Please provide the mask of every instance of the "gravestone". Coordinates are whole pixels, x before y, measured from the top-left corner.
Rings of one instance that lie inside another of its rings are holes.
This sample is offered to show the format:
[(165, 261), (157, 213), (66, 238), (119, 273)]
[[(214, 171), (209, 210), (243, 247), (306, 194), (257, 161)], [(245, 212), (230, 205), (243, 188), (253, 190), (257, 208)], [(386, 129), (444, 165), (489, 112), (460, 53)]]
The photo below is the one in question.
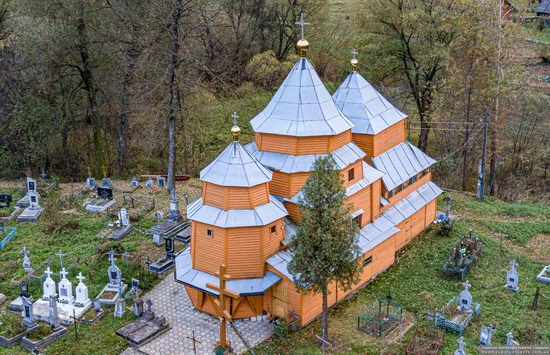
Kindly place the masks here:
[(120, 240), (133, 231), (134, 227), (130, 224), (128, 212), (126, 208), (121, 208), (118, 213), (118, 219), (117, 223), (119, 226), (112, 232), (108, 238), (110, 240)]
[(0, 193), (0, 209), (3, 208), (10, 207), (11, 203), (13, 202), (13, 198), (12, 195), (6, 193), (2, 193), (1, 195)]
[(68, 304), (72, 304), (74, 301), (72, 286), (72, 284), (66, 277), (68, 273), (65, 268), (62, 268), (62, 269), (61, 273), (60, 271), (61, 279), (58, 285), (59, 297), (59, 302), (61, 303)]
[(137, 187), (139, 186), (139, 182), (137, 178), (135, 177), (131, 179), (130, 185), (133, 187)]
[(166, 185), (166, 180), (165, 178), (161, 176), (162, 177), (157, 177), (157, 184), (159, 188), (164, 188)]
[(116, 300), (115, 299), (114, 317), (117, 318), (122, 318), (125, 312), (125, 300), (123, 296), (122, 295), (122, 287), (120, 286), (119, 290), (119, 294)]
[(27, 247), (25, 245), (21, 251), (23, 255), (23, 260), (22, 265), (25, 271), (28, 272), (32, 269), (31, 264), (31, 262), (29, 256), (29, 251)]
[(160, 274), (172, 268), (175, 264), (175, 253), (174, 238), (164, 238), (165, 244), (165, 257), (154, 262), (149, 265), (148, 270), (153, 273)]
[(485, 326), (481, 327), (480, 335), (480, 339), (479, 341), (480, 345), (485, 346), (492, 346), (492, 335), (494, 331), (494, 328), (491, 324), (489, 327)]
[[(153, 242), (157, 245), (160, 245), (162, 243), (162, 239), (167, 238), (173, 237), (187, 226), (187, 224), (182, 217), (179, 211), (177, 196), (174, 189), (171, 190), (170, 209), (169, 214), (166, 220), (158, 223), (155, 227), (151, 228), (148, 232), (153, 238)], [(162, 219), (162, 214), (155, 214), (159, 220)]]
[(88, 294), (88, 288), (83, 282), (84, 277), (83, 277), (81, 272), (78, 273), (77, 279), (79, 280), (79, 284), (77, 285), (76, 290), (75, 289), (76, 295), (75, 306), (80, 307), (85, 307), (90, 304), (90, 300)]
[(148, 188), (152, 188), (154, 183), (153, 184), (153, 180), (150, 178), (146, 180), (146, 187)]
[(21, 287), (20, 297), (22, 302), (22, 318), (23, 318), (22, 322), (23, 326), (28, 328), (32, 328), (37, 325), (34, 319), (33, 308), (33, 301), (32, 297), (28, 294), (28, 284), (22, 284)]
[(113, 206), (116, 202), (113, 198), (113, 194), (112, 181), (108, 178), (104, 178), (99, 186), (97, 186), (97, 197), (86, 204), (86, 210), (91, 212), (95, 212), (102, 213), (106, 212), (109, 207)]
[(454, 354), (455, 355), (466, 355), (465, 350), (464, 352), (464, 347), (466, 343), (464, 341), (463, 337), (461, 337), (457, 340), (458, 346), (459, 344), (459, 349), (456, 350)]
[(519, 291), (519, 274), (516, 269), (516, 265), (515, 260), (512, 260), (511, 264), (510, 269), (507, 273), (507, 277), (506, 284), (504, 287), (514, 292), (515, 293)]
[(139, 280), (134, 278), (132, 278), (131, 281), (131, 289), (134, 294), (139, 295), (140, 291), (139, 286)]
[(459, 307), (461, 311), (470, 311), (472, 308), (472, 297), (468, 289), (472, 286), (471, 285), (467, 280), (463, 285), (464, 285), (464, 290), (460, 293), (459, 298)]
[(37, 192), (29, 191), (27, 195), (29, 200), (29, 206), (23, 210), (17, 218), (17, 222), (36, 222), (43, 211), (43, 208), (39, 204), (39, 195)]
[(97, 298), (96, 297), (93, 301), (93, 307), (94, 311), (98, 312), (102, 311), (101, 303), (99, 299)]
[(103, 304), (114, 305), (118, 297), (122, 297), (123, 292), (126, 290), (127, 286), (122, 280), (121, 271), (118, 267), (115, 262), (116, 261), (115, 254), (112, 249), (109, 253), (109, 259), (111, 263), (110, 267), (108, 268), (108, 272), (109, 282), (107, 283), (98, 297), (100, 302)]
[(56, 291), (56, 285), (55, 281), (51, 278), (52, 273), (49, 266), (45, 269), (46, 279), (43, 283), (43, 294), (42, 299), (45, 300), (49, 300), (50, 296), (57, 296)]
[(133, 300), (133, 314), (137, 317), (141, 317), (143, 314), (143, 299), (139, 297), (138, 297)]
[(149, 298), (146, 302), (148, 308), (143, 313), (141, 317), (137, 319), (133, 322), (117, 330), (115, 333), (123, 337), (133, 346), (139, 346), (144, 344), (154, 338), (170, 329), (169, 325), (164, 317), (156, 317), (152, 309), (152, 302)]
[(513, 339), (513, 334), (510, 332), (506, 334), (507, 339), (506, 346), (507, 347), (519, 347), (520, 345), (518, 342)]
[(50, 324), (52, 331), (55, 331), (59, 329), (61, 325), (60, 321), (59, 316), (58, 308), (56, 299), (54, 296), (50, 296), (48, 310), (49, 310), (48, 323)]
[(86, 188), (90, 190), (92, 190), (96, 188), (96, 181), (94, 177), (88, 177), (86, 180)]
[(27, 191), (24, 197), (20, 199), (20, 200), (16, 202), (16, 206), (24, 208), (29, 207), (30, 205), (29, 193), (36, 193), (37, 191), (37, 187), (36, 180), (33, 179), (27, 176), (26, 181), (26, 187)]

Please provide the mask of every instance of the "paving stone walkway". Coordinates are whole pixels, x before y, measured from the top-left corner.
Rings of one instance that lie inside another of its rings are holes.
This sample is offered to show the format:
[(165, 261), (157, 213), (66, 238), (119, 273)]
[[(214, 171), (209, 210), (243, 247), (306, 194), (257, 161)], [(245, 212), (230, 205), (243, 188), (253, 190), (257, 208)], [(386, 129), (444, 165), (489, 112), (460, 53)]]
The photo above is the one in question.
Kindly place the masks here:
[[(209, 315), (196, 311), (183, 286), (174, 280), (173, 274), (168, 274), (156, 287), (143, 297), (144, 300), (150, 299), (154, 302), (152, 308), (156, 315), (164, 316), (170, 325), (171, 329), (138, 349), (128, 348), (122, 355), (153, 354), (193, 354), (193, 341), (187, 337), (191, 337), (194, 329), (197, 342), (197, 354), (212, 354), (218, 340), (219, 330), (219, 320)], [(266, 321), (238, 320), (233, 323), (250, 346), (254, 346), (269, 338), (273, 333), (273, 326)], [(233, 329), (228, 326), (228, 338), (235, 353), (239, 354), (247, 351), (246, 347)]]

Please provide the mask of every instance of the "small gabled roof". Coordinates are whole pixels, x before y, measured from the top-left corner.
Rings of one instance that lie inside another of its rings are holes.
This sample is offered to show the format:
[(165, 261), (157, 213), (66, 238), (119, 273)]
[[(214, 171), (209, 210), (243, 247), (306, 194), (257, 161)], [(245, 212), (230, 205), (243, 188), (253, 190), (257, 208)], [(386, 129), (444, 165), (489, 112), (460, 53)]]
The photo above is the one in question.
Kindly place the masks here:
[(353, 133), (374, 135), (402, 120), (408, 117), (393, 105), (383, 96), (365, 79), (358, 73), (354, 71), (346, 78), (334, 94), (333, 98), (340, 109), (346, 116), (354, 124)]
[(387, 151), (372, 159), (373, 165), (385, 174), (382, 178), (383, 183), (388, 191), (400, 185), (415, 175), (433, 165), (436, 161), (414, 146), (410, 142), (406, 141), (399, 144)]
[(244, 187), (250, 187), (271, 181), (272, 176), (272, 172), (267, 169), (259, 162), (247, 152), (239, 142), (235, 141), (230, 144), (227, 147), (219, 156), (200, 172), (200, 180), (223, 186)]
[(321, 136), (336, 135), (352, 128), (353, 124), (340, 111), (309, 61), (305, 58), (300, 57), (269, 103), (251, 122), (253, 129), (256, 133), (262, 133), (295, 136)]

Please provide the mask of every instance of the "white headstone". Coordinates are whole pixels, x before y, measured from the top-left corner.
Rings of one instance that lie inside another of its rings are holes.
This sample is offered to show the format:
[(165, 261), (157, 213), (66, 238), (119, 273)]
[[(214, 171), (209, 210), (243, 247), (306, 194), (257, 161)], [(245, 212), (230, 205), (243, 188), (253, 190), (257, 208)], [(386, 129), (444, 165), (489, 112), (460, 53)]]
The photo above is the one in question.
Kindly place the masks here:
[(457, 340), (458, 346), (459, 344), (459, 349), (456, 350), (454, 354), (455, 355), (466, 355), (465, 350), (464, 352), (464, 347), (466, 343), (464, 341), (463, 337), (461, 337)]
[(93, 189), (96, 185), (96, 181), (94, 177), (88, 177), (86, 181), (86, 187), (89, 189)]
[(470, 311), (472, 307), (472, 297), (468, 290), (471, 285), (467, 280), (463, 285), (465, 286), (464, 290), (460, 293), (459, 300), (460, 304), (459, 306), (461, 311)]
[(518, 347), (519, 345), (519, 343), (513, 339), (513, 334), (510, 332), (506, 334), (507, 340), (506, 346), (509, 347)]
[(129, 219), (128, 212), (126, 208), (121, 208), (118, 213), (118, 217), (122, 227), (128, 227), (130, 224)]
[(512, 260), (510, 269), (507, 273), (507, 278), (505, 288), (506, 288), (516, 293), (519, 289), (519, 274), (516, 269), (516, 265), (515, 260)]
[(45, 273), (47, 277), (46, 278), (46, 279), (43, 283), (43, 294), (42, 299), (47, 300), (49, 300), (50, 295), (51, 296), (57, 296), (56, 291), (56, 285), (55, 281), (51, 278), (52, 273), (49, 266), (46, 269)]
[(33, 179), (29, 177), (27, 177), (26, 180), (27, 188), (27, 192), (36, 192), (37, 190), (36, 184), (36, 180)]
[(137, 178), (134, 177), (131, 181), (130, 183), (132, 187), (136, 187), (139, 186), (139, 182)]
[(76, 295), (75, 305), (78, 306), (83, 306), (87, 305), (90, 301), (88, 294), (88, 288), (83, 282), (84, 277), (83, 277), (81, 271), (77, 277), (79, 281), (75, 291)]
[(151, 188), (153, 187), (153, 181), (152, 179), (148, 179), (146, 182), (146, 187)]
[(72, 304), (74, 301), (72, 286), (72, 284), (66, 277), (68, 273), (64, 267), (60, 273), (62, 277), (58, 285), (59, 295), (59, 302), (68, 304)]
[(25, 245), (22, 250), (23, 256), (23, 261), (22, 265), (25, 271), (27, 271), (27, 272), (31, 270), (31, 263), (28, 253), (29, 255), (29, 251), (27, 247)]
[(110, 262), (111, 260), (111, 265), (108, 269), (109, 283), (113, 286), (119, 286), (121, 283), (121, 273), (120, 269), (116, 266), (115, 261), (116, 261), (115, 256), (113, 251), (111, 251), (109, 256)]
[(485, 346), (491, 346), (492, 344), (492, 335), (494, 331), (494, 329), (492, 325), (488, 327), (484, 326), (481, 327), (480, 335), (480, 339), (479, 341), (480, 345)]

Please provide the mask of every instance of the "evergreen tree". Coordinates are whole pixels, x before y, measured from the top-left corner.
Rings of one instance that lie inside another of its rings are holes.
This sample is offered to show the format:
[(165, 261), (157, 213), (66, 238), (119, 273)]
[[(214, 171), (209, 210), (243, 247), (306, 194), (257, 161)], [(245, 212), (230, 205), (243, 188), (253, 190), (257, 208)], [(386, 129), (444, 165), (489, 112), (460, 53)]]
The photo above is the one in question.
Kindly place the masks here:
[(360, 250), (358, 246), (358, 227), (353, 221), (350, 214), (350, 206), (345, 202), (346, 193), (341, 175), (333, 158), (330, 154), (328, 157), (317, 159), (314, 164), (314, 168), (304, 186), (300, 203), (303, 207), (303, 217), (295, 238), (289, 245), (289, 250), (293, 257), (288, 269), (295, 279), (298, 286), (307, 292), (322, 293), (322, 338), (327, 341), (328, 335), (327, 312), (328, 289), (329, 285), (335, 283), (342, 289), (347, 290), (358, 280), (359, 266), (357, 259), (360, 254)]

